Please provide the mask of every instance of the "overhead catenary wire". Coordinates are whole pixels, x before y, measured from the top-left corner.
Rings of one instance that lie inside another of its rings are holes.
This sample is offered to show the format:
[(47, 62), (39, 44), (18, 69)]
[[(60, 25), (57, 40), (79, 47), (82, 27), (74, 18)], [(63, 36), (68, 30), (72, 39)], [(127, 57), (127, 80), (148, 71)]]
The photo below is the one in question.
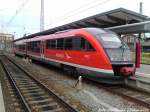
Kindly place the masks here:
[(65, 13), (61, 16), (59, 17), (64, 17), (64, 15), (67, 15), (68, 17), (68, 14), (72, 14), (70, 13), (75, 12), (83, 8), (84, 8), (84, 6), (91, 4), (95, 2), (95, 0), (91, 0), (93, 1), (87, 2), (81, 6), (74, 8), (76, 9), (69, 10), (69, 11)]
[(7, 28), (12, 22), (15, 18), (22, 10), (28, 2), (30, 0), (25, 0), (19, 7), (15, 12), (13, 16), (12, 16), (6, 25)]
[[(78, 8), (80, 9), (73, 11), (75, 12), (71, 12), (69, 16), (69, 13), (65, 18), (63, 15), (63, 18), (59, 20), (60, 21), (67, 19), (75, 15), (75, 14), (82, 13), (84, 12), (82, 11), (86, 11), (91, 9), (97, 6), (99, 6), (109, 2), (110, 1), (112, 0), (104, 0), (103, 2), (99, 2), (95, 4), (93, 4), (93, 5), (89, 7), (84, 7), (83, 5), (83, 8)], [(57, 21), (55, 21), (55, 22), (59, 22)], [(60, 18), (61, 18), (61, 17), (60, 16)]]

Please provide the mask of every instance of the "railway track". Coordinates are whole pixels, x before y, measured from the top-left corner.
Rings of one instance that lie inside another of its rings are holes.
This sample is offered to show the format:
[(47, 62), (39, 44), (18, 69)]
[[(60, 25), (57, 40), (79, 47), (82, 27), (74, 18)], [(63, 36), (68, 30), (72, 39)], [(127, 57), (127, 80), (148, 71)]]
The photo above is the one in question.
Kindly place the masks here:
[(3, 94), (5, 94), (4, 98), (6, 106), (5, 107), (6, 111), (12, 110), (10, 111), (14, 112), (26, 112), (26, 110), (22, 104), (22, 102), (18, 95), (17, 94), (16, 90), (14, 88), (8, 78), (5, 74), (4, 69), (3, 71), (2, 67), (0, 63), (0, 68), (1, 72), (0, 73), (2, 80), (1, 80), (2, 82)]
[(98, 85), (99, 87), (105, 89), (105, 90), (117, 95), (118, 95), (126, 99), (136, 103), (137, 104), (138, 104), (150, 109), (150, 93), (146, 92), (142, 90), (137, 89), (125, 86), (125, 85), (112, 86), (108, 85), (110, 86), (106, 85), (108, 86), (101, 85)]
[(48, 89), (45, 85), (42, 84), (36, 79), (24, 70), (18, 65), (6, 57), (2, 56), (0, 57), (1, 63), (6, 73), (9, 80), (11, 81), (10, 84), (12, 84), (16, 91), (15, 93), (21, 98), (22, 104), (26, 110), (26, 111), (31, 112), (42, 112), (40, 111), (47, 112), (77, 112), (77, 110), (67, 103), (61, 98), (52, 91)]

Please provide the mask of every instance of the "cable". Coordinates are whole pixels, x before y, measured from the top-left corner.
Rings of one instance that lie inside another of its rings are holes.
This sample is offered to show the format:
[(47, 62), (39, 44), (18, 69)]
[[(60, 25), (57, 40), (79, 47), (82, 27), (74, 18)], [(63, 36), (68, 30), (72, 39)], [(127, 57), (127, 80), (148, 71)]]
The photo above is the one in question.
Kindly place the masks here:
[[(77, 12), (76, 11), (81, 9), (85, 7), (82, 7), (90, 4), (94, 2), (96, 0), (94, 0), (90, 2), (86, 2), (86, 4), (83, 4), (83, 5), (76, 8), (65, 13), (63, 14), (65, 15), (67, 15), (73, 12)], [(64, 17), (63, 15), (61, 16), (60, 17), (62, 17), (63, 16)]]
[[(77, 11), (74, 12), (76, 13), (70, 13), (72, 14), (68, 16), (67, 14), (67, 17), (62, 18), (61, 21), (66, 19), (78, 13), (80, 13), (86, 10), (86, 11), (93, 8), (94, 7), (104, 4), (112, 0), (105, 0), (105, 1), (95, 4), (89, 7), (86, 7), (85, 9)], [(59, 19), (59, 21), (60, 21), (60, 20)], [(57, 22), (57, 21), (56, 20), (56, 22)]]
[(25, 0), (16, 11), (15, 13), (11, 18), (6, 25), (6, 27), (10, 25), (11, 23), (15, 18), (22, 10), (25, 6), (29, 0)]

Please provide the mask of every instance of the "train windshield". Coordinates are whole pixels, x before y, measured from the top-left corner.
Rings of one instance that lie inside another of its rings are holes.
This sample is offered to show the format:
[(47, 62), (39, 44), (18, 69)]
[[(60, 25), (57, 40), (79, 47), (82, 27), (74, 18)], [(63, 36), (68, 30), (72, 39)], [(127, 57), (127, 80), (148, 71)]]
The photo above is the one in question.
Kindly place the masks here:
[(126, 43), (121, 40), (116, 34), (110, 33), (107, 33), (103, 34), (97, 34), (96, 36), (100, 43), (102, 44), (106, 51), (111, 61), (115, 62), (126, 61), (131, 61), (130, 54), (130, 50)]
[[(123, 45), (121, 44), (126, 45), (122, 43), (122, 42), (117, 35), (113, 34), (99, 34), (101, 35), (97, 34), (96, 36), (101, 43), (102, 43), (104, 48), (118, 48), (122, 46)], [(125, 47), (126, 47), (126, 46), (125, 45)]]
[(87, 28), (89, 29), (85, 29), (92, 33), (99, 42), (102, 45), (106, 52), (112, 62), (112, 63), (116, 64), (114, 63), (121, 63), (119, 62), (123, 63), (121, 62), (130, 63), (131, 61), (130, 50), (126, 43), (120, 39), (118, 35), (109, 30), (97, 28)]

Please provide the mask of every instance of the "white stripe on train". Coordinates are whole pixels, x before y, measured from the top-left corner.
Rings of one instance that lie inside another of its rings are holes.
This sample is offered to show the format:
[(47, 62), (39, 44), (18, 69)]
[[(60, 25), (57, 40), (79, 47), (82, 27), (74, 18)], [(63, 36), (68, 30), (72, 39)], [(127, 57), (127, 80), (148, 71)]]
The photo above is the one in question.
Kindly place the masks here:
[[(44, 58), (46, 57), (42, 58), (43, 59), (51, 61), (60, 63), (72, 66), (80, 68), (87, 69), (93, 71), (105, 73), (108, 73), (113, 74), (114, 73), (113, 70), (100, 69), (98, 68), (90, 67), (82, 65), (71, 63), (58, 60), (46, 58)], [(41, 58), (40, 56), (30, 55), (30, 56), (38, 58)]]

